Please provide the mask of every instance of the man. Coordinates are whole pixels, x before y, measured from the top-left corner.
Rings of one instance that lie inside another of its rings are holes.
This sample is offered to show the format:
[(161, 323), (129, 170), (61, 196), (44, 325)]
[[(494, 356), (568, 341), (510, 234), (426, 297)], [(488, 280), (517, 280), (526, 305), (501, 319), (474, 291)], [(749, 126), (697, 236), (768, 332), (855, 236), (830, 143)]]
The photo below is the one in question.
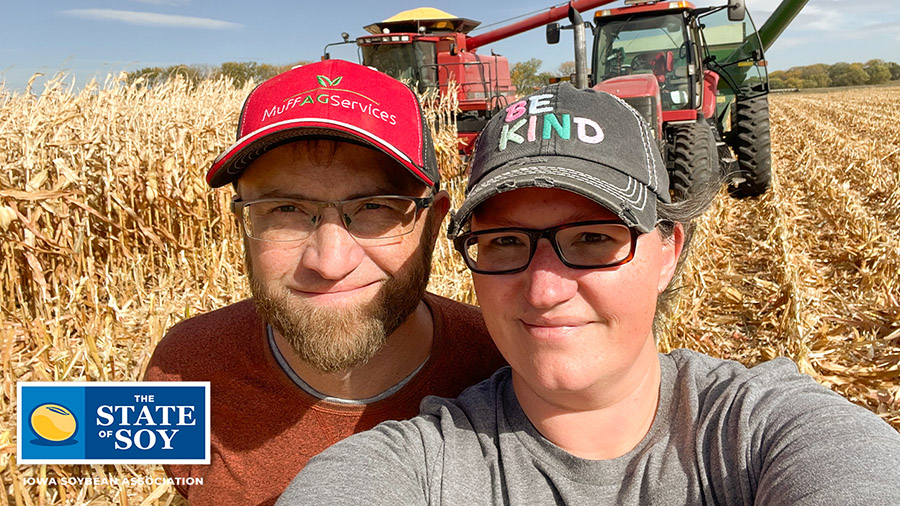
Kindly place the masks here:
[(648, 127), (634, 110), (614, 96), (592, 90), (577, 90), (566, 83), (544, 88), (493, 117), (477, 141), (466, 199), (452, 221), (450, 232), (473, 274), (476, 292), (491, 336), (510, 365), (454, 400), (430, 398), (423, 402), (421, 415), (411, 421), (389, 422), (341, 442), (310, 461), (279, 500), (279, 504), (609, 505), (618, 504), (712, 505), (725, 504), (844, 505), (895, 504), (900, 496), (900, 435), (876, 415), (851, 403), (799, 373), (794, 363), (782, 358), (751, 368), (683, 349), (660, 356), (652, 331), (659, 295), (669, 287), (690, 238), (691, 223), (707, 202), (670, 202), (665, 169)]
[(253, 298), (173, 326), (154, 352), (145, 380), (211, 381), (211, 464), (167, 466), (170, 476), (203, 478), (203, 484), (177, 488), (193, 504), (272, 504), (307, 460), (336, 441), (386, 420), (414, 417), (425, 394), (452, 396), (492, 374), (504, 362), (490, 341), (476, 308), (425, 293), (434, 243), (450, 203), (447, 193), (439, 189), (439, 174), (430, 133), (415, 95), (407, 87), (380, 72), (344, 61), (334, 60), (295, 68), (259, 85), (248, 97), (242, 109), (236, 143), (215, 160), (206, 178), (212, 187), (235, 184), (233, 208), (243, 230), (246, 262)]

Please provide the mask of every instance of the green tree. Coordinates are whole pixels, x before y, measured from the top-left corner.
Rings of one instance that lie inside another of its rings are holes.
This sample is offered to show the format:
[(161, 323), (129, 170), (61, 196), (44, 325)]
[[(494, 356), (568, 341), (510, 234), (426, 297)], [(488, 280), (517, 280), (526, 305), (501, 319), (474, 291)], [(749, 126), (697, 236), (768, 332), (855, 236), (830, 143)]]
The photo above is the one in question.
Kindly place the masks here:
[(894, 62), (888, 62), (887, 65), (889, 70), (891, 74), (891, 80), (900, 80), (900, 65)]
[(822, 88), (831, 86), (831, 79), (828, 74), (829, 66), (825, 64), (816, 64), (812, 65), (806, 66), (799, 68), (799, 76), (804, 82), (804, 88)]
[(537, 87), (539, 88), (545, 86), (550, 83), (552, 79), (557, 79), (560, 77), (556, 73), (550, 72), (540, 72), (537, 77), (538, 82)]
[(255, 82), (261, 82), (290, 69), (290, 66), (277, 66), (263, 63), (257, 66), (254, 78)]
[(134, 71), (127, 73), (126, 81), (131, 84), (141, 79), (146, 83), (155, 83), (160, 77), (165, 75), (166, 70), (162, 67), (145, 67)]
[(798, 77), (789, 77), (785, 82), (785, 88), (795, 88), (802, 89), (806, 86), (804, 80)]
[(774, 77), (770, 74), (769, 81), (769, 85), (771, 90), (779, 89), (783, 89), (787, 88), (786, 82), (780, 77)]
[(221, 65), (219, 72), (220, 75), (231, 79), (235, 87), (240, 88), (255, 77), (258, 70), (258, 66), (256, 62), (226, 62)]
[(309, 62), (305, 61), (301, 61), (293, 64), (284, 65), (260, 64), (256, 62), (226, 62), (222, 64), (218, 72), (219, 75), (232, 79), (234, 86), (238, 88), (242, 87), (251, 81), (255, 83), (260, 83), (292, 68)]
[(560, 64), (558, 68), (557, 73), (559, 77), (567, 77), (571, 76), (575, 74), (576, 68), (575, 61), (567, 61)]
[(833, 86), (853, 86), (865, 84), (869, 81), (869, 76), (866, 72), (862, 63), (852, 63), (840, 62), (830, 67), (829, 74)]
[(789, 79), (802, 79), (800, 75), (800, 67), (793, 67), (785, 71), (780, 71), (781, 73), (777, 76), (786, 82)]
[(168, 67), (146, 67), (127, 74), (127, 82), (132, 83), (140, 80), (144, 85), (153, 86), (164, 82), (174, 76), (180, 76), (194, 85), (201, 80), (216, 77), (227, 77), (231, 79), (235, 87), (242, 87), (250, 81), (257, 83), (261, 82), (301, 64), (310, 63), (305, 61), (301, 61), (296, 63), (285, 65), (259, 64), (255, 62), (225, 62), (221, 66), (201, 65), (176, 65)]
[(891, 80), (892, 75), (889, 66), (882, 60), (878, 59), (874, 59), (864, 63), (864, 68), (868, 76), (867, 84), (883, 84)]
[(211, 76), (213, 72), (212, 66), (204, 65), (175, 65), (167, 67), (147, 67), (128, 73), (126, 79), (129, 84), (140, 80), (145, 86), (153, 86), (162, 83), (175, 76), (179, 76), (187, 81), (192, 85), (196, 85), (200, 80), (205, 79)]
[(511, 81), (516, 88), (518, 93), (524, 95), (546, 84), (546, 80), (541, 81), (544, 76), (538, 74), (542, 61), (536, 58), (532, 58), (524, 62), (518, 62), (513, 65), (511, 71)]

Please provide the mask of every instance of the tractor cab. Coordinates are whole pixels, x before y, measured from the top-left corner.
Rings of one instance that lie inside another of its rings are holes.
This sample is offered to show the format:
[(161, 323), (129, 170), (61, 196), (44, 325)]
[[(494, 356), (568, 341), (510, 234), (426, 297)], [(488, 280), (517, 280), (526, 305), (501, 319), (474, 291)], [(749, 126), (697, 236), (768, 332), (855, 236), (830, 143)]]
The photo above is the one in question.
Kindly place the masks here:
[(597, 11), (594, 18), (594, 46), (591, 77), (595, 88), (619, 96), (639, 111), (653, 128), (666, 158), (673, 193), (683, 195), (713, 179), (717, 172), (728, 175), (730, 191), (736, 196), (755, 196), (768, 188), (770, 167), (767, 95), (768, 88), (762, 44), (742, 0), (729, 0), (727, 5), (698, 8), (686, 1), (626, 0), (626, 7)]
[(569, 19), (573, 25), (564, 27), (554, 22), (547, 25), (547, 43), (558, 43), (560, 28), (571, 29), (575, 32), (575, 82), (615, 95), (631, 105), (652, 128), (666, 163), (672, 196), (678, 198), (703, 189), (724, 175), (731, 195), (738, 198), (758, 196), (765, 192), (771, 182), (771, 142), (768, 107), (768, 77), (763, 53), (782, 32), (808, 0), (783, 0), (758, 32), (746, 10), (745, 0), (730, 0), (724, 5), (697, 8), (689, 1), (625, 0), (625, 7), (596, 11), (593, 25), (594, 44), (590, 77), (585, 72), (584, 22), (570, 3)]
[(701, 76), (697, 73), (699, 56), (692, 48), (696, 46), (690, 42), (692, 35), (688, 29), (683, 10), (666, 10), (661, 13), (655, 8), (619, 13), (622, 9), (598, 11), (595, 20), (594, 56), (592, 78), (594, 84), (622, 76), (649, 75), (656, 81), (660, 90), (663, 110), (696, 109), (699, 105), (699, 94), (694, 91)]
[[(765, 94), (768, 90), (762, 46), (754, 25), (745, 9), (735, 13), (730, 6), (698, 8), (686, 1), (665, 2), (632, 0), (623, 8), (596, 11), (595, 17), (592, 83), (615, 85), (621, 97), (627, 82), (638, 83), (654, 80), (659, 89), (661, 122), (696, 119), (698, 114), (707, 119), (725, 119), (730, 105), (736, 99), (742, 100)], [(646, 93), (645, 84), (631, 93)], [(722, 134), (730, 130), (727, 119)]]
[(736, 21), (729, 18), (728, 8), (713, 8), (698, 12), (699, 34), (703, 39), (703, 60), (706, 67), (716, 73), (720, 78), (718, 87), (717, 114), (724, 124), (723, 132), (731, 131), (729, 121), (731, 108), (736, 101), (745, 102), (765, 95), (769, 92), (767, 71), (763, 47), (759, 34), (748, 12), (744, 12), (740, 20)]

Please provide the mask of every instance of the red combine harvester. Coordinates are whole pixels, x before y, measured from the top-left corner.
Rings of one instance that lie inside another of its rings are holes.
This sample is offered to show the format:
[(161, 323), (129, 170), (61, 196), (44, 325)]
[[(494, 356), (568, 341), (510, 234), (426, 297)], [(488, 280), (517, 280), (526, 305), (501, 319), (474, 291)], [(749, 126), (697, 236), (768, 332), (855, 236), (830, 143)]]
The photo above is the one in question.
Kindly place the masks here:
[(497, 55), (484, 55), (476, 53), (467, 34), (481, 23), (477, 21), (457, 17), (434, 8), (419, 8), (400, 13), (386, 20), (363, 27), (371, 34), (357, 38), (356, 42), (360, 50), (363, 64), (376, 68), (398, 79), (415, 84), (420, 93), (437, 87), (441, 93), (447, 92), (449, 81), (458, 83), (458, 97), (459, 109), (457, 124), (462, 146), (468, 146), (492, 114), (515, 100), (515, 87), (511, 85), (509, 64), (507, 58)]
[[(515, 87), (511, 84), (509, 62), (504, 56), (477, 54), (477, 48), (497, 41), (565, 18), (571, 8), (581, 11), (607, 4), (615, 0), (579, 0), (567, 5), (551, 8), (544, 12), (509, 25), (474, 36), (468, 34), (481, 23), (470, 19), (460, 18), (435, 8), (421, 8), (405, 11), (383, 21), (364, 27), (370, 34), (351, 41), (348, 34), (343, 33), (344, 43), (354, 43), (358, 46), (362, 64), (376, 68), (415, 87), (420, 92), (436, 89), (443, 94), (449, 89), (449, 83), (454, 82), (458, 85), (459, 112), (457, 122), (461, 150), (468, 152), (474, 144), (474, 139), (493, 114), (515, 100)], [(330, 57), (326, 51), (323, 60)]]

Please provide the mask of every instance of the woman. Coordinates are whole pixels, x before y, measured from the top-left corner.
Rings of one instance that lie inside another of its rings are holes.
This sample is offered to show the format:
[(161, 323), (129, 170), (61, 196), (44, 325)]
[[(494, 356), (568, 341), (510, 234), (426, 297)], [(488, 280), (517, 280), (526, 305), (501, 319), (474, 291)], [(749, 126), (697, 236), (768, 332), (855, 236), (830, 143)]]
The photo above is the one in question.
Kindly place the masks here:
[(415, 420), (386, 423), (338, 444), (311, 461), (282, 496), (280, 504), (891, 504), (900, 499), (900, 435), (881, 419), (815, 383), (784, 358), (751, 368), (686, 350), (658, 355), (652, 327), (658, 303), (674, 276), (690, 238), (691, 221), (709, 202), (702, 194), (675, 205), (669, 201), (667, 174), (649, 130), (634, 110), (612, 95), (562, 84), (550, 86), (514, 104), (492, 119), (478, 140), (466, 200), (451, 221), (450, 234), (470, 269), (489, 333), (510, 365), (454, 400), (427, 398)]

